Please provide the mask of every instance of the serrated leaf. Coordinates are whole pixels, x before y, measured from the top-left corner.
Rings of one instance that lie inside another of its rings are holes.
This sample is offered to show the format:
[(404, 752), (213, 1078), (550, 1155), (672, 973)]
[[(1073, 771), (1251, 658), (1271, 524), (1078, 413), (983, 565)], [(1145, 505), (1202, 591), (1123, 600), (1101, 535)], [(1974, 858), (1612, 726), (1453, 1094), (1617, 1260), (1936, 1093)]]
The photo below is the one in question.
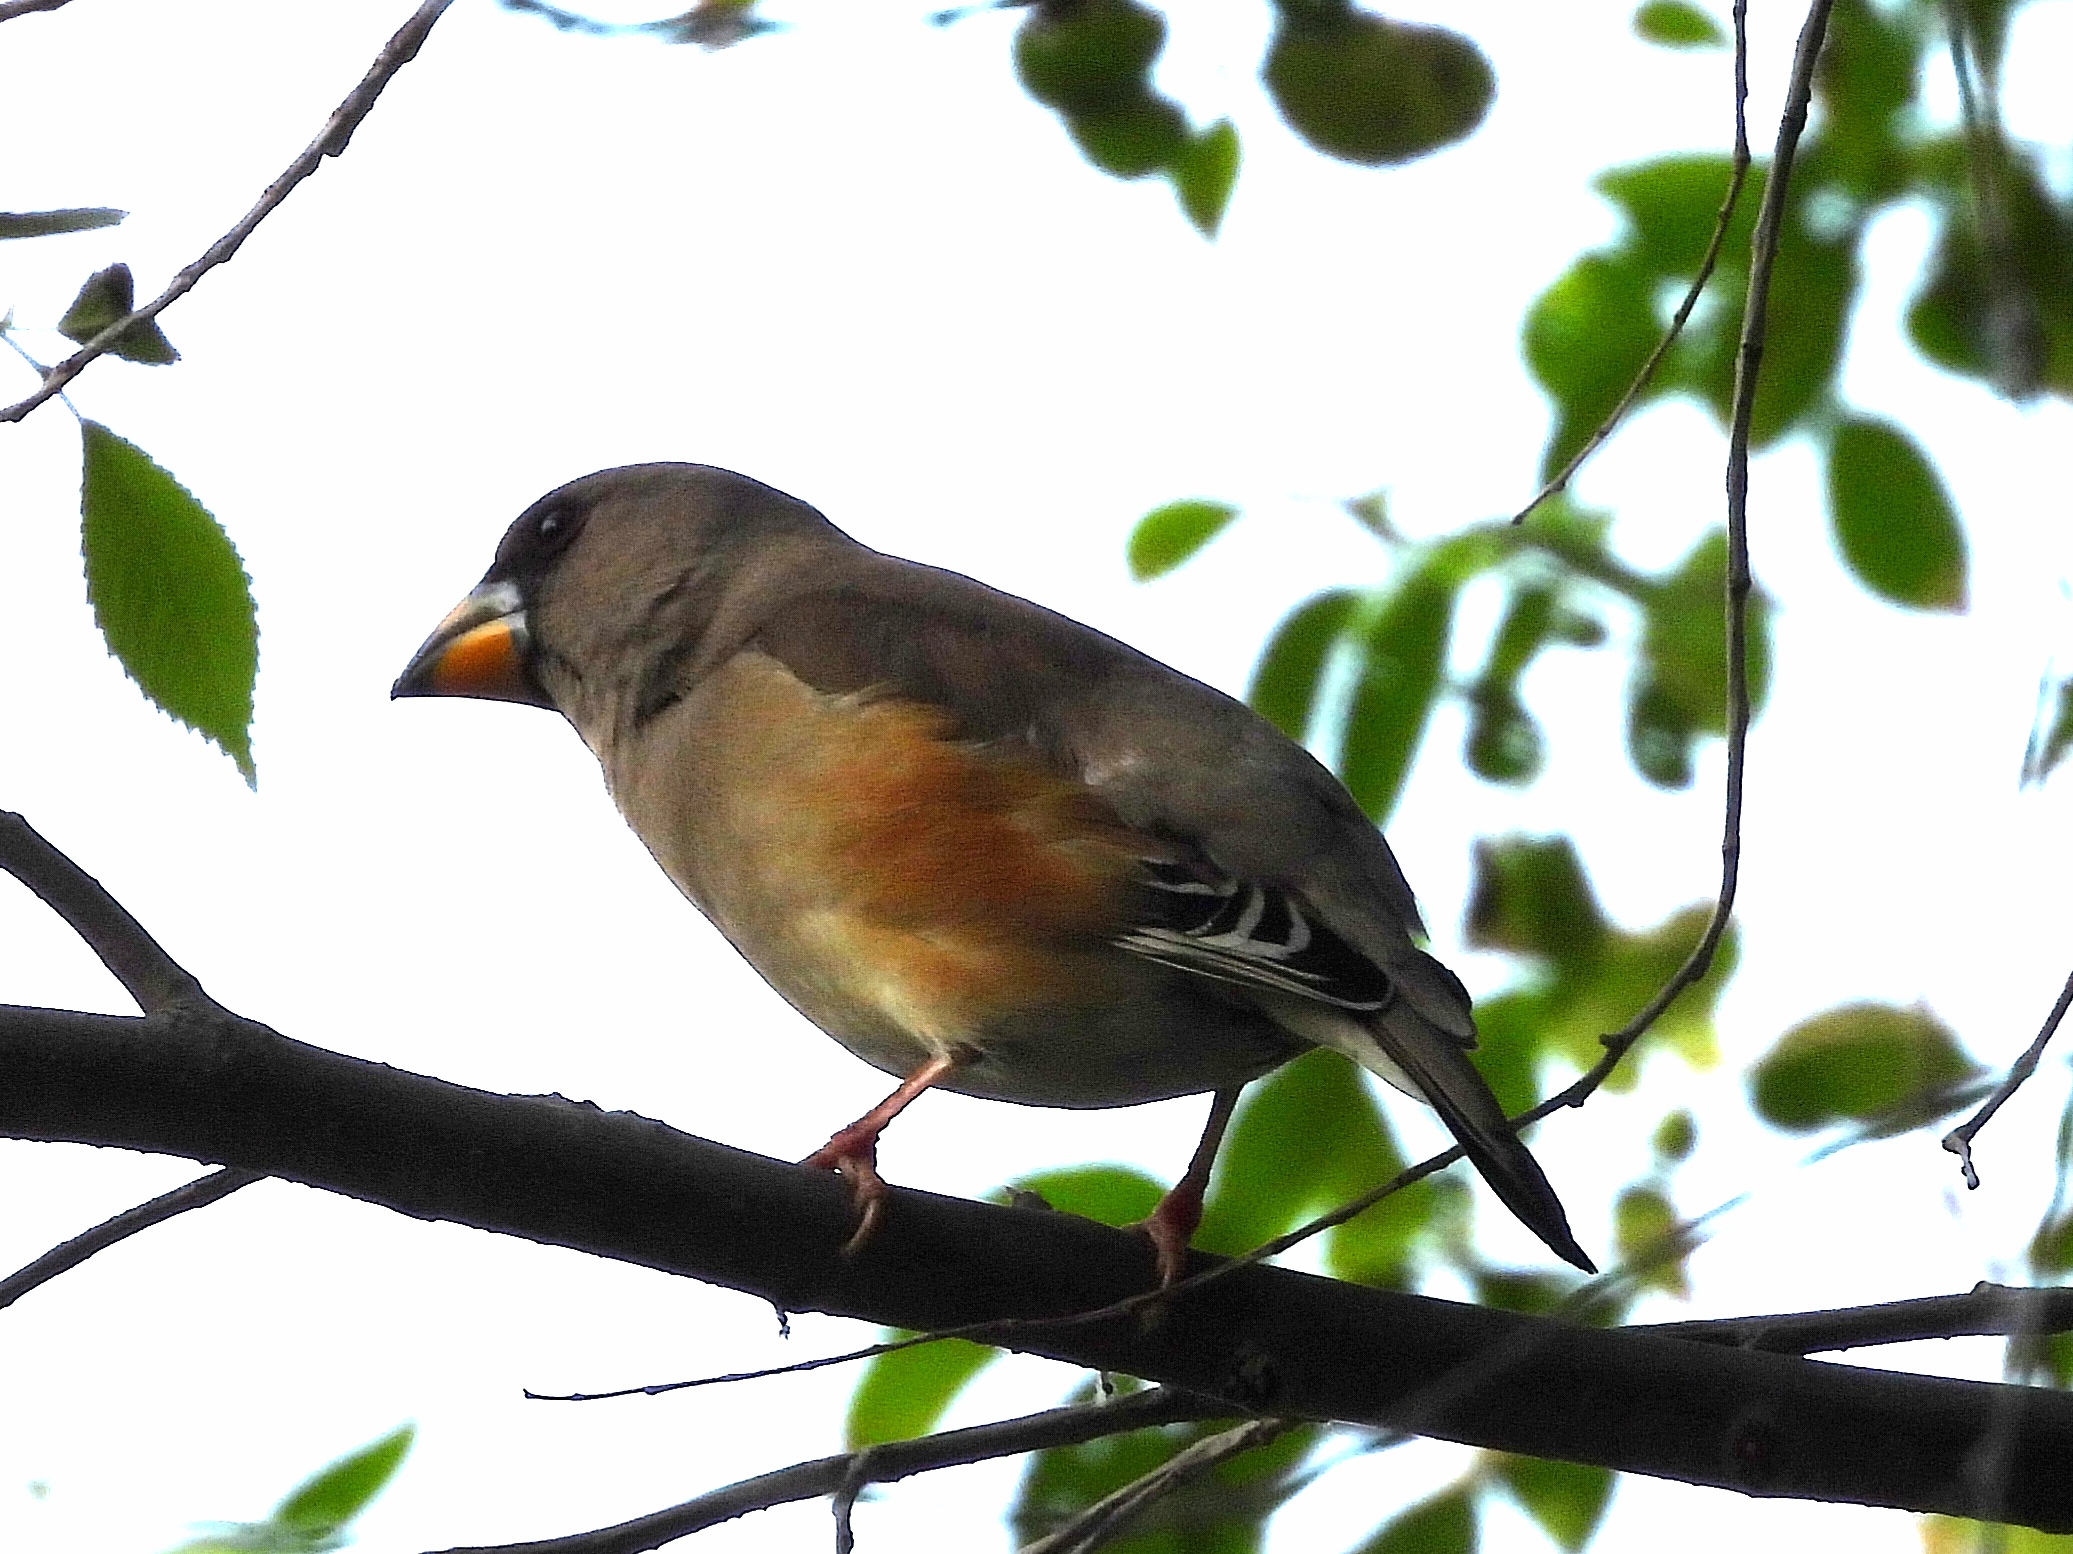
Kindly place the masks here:
[(342, 1458), (314, 1475), (279, 1504), (272, 1519), (282, 1526), (318, 1536), (336, 1534), (353, 1521), (393, 1478), (414, 1443), (415, 1427), (406, 1424), (377, 1441)]
[[(90, 275), (57, 326), (62, 335), (83, 345), (130, 313), (134, 306), (134, 284), (128, 266), (118, 263)], [(111, 354), (145, 364), (162, 365), (176, 362), (180, 356), (154, 321), (146, 318), (125, 329), (108, 349)]]
[(1791, 1133), (1810, 1132), (1838, 1121), (1874, 1121), (1910, 1107), (1981, 1072), (1946, 1025), (1924, 1006), (1905, 1008), (1873, 1003), (1850, 1003), (1817, 1015), (1789, 1029), (1752, 1069), (1749, 1081), (1753, 1108), (1772, 1127)]
[(1231, 504), (1203, 499), (1184, 499), (1161, 505), (1142, 516), (1127, 541), (1126, 558), (1133, 578), (1143, 583), (1172, 571), (1194, 555), (1238, 517), (1238, 509)]
[(1589, 1542), (1607, 1510), (1614, 1482), (1613, 1473), (1606, 1468), (1527, 1457), (1506, 1455), (1496, 1459), (1496, 1474), (1515, 1500), (1559, 1547), (1576, 1554)]
[(1365, 812), (1379, 823), (1393, 811), (1423, 738), (1440, 687), (1457, 595), (1456, 585), (1435, 576), (1432, 568), (1419, 568), (1402, 579), (1357, 644), (1362, 655), (1338, 762), (1342, 780)]
[(1224, 118), (1192, 137), (1166, 172), (1187, 218), (1204, 237), (1216, 237), (1236, 183), (1241, 161), (1241, 148), (1238, 134), (1231, 120)]
[(1468, 1488), (1458, 1485), (1406, 1511), (1383, 1526), (1372, 1538), (1358, 1546), (1354, 1554), (1471, 1554), (1478, 1544), (1478, 1523), (1474, 1504)]
[[(852, 1394), (844, 1429), (848, 1450), (915, 1438), (933, 1430), (965, 1385), (1001, 1355), (998, 1349), (960, 1339), (946, 1339), (875, 1356), (863, 1369)], [(888, 1340), (912, 1335), (904, 1333), (887, 1333)]]
[(83, 422), (82, 541), (89, 598), (109, 648), (150, 701), (224, 749), (252, 786), (257, 786), (249, 739), (257, 661), (256, 614), (249, 581), (237, 552), (218, 522), (178, 481), (138, 448), (95, 421)]
[(1828, 451), (1828, 496), (1832, 533), (1843, 560), (1865, 588), (1892, 603), (1909, 608), (1961, 612), (1967, 607), (1968, 565), (1966, 539), (1949, 496), (1929, 459), (1906, 433), (1890, 422), (1852, 417), (1838, 424)]
[(1276, 628), (1254, 670), (1247, 697), (1250, 706), (1300, 744), (1309, 737), (1329, 658), (1352, 622), (1362, 596), (1356, 589), (1333, 589), (1314, 596), (1293, 610)]
[(125, 219), (127, 211), (110, 208), (87, 207), (56, 209), (32, 212), (0, 212), (0, 240), (39, 237), (110, 227)]
[(1708, 12), (1686, 0), (1649, 0), (1634, 12), (1632, 25), (1636, 35), (1645, 41), (1664, 47), (1678, 50), (1715, 49), (1725, 47), (1728, 41), (1727, 33)]

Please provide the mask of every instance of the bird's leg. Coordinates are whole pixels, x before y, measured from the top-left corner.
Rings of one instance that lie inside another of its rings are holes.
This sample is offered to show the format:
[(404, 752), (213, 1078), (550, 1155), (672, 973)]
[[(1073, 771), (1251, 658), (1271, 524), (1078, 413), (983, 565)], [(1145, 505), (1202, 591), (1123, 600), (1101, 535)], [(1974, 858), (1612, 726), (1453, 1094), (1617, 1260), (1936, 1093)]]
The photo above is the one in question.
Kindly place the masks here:
[(858, 1215), (857, 1228), (842, 1249), (844, 1256), (858, 1251), (869, 1239), (882, 1216), (887, 1189), (876, 1168), (876, 1147), (883, 1130), (908, 1104), (968, 1061), (972, 1055), (960, 1049), (933, 1058), (909, 1075), (886, 1099), (836, 1134), (801, 1164), (811, 1168), (836, 1171), (848, 1182)]
[(1241, 1087), (1217, 1091), (1202, 1135), (1184, 1175), (1137, 1227), (1152, 1242), (1161, 1288), (1173, 1285), (1182, 1275), (1192, 1238), (1202, 1219), (1204, 1198), (1216, 1156), (1241, 1092)]

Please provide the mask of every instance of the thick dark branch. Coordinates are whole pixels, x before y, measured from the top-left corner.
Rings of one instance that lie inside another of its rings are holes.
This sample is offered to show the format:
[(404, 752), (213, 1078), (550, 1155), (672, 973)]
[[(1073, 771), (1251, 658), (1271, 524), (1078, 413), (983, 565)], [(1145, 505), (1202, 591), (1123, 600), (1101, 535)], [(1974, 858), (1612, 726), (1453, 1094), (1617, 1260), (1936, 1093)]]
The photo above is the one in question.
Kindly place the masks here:
[(1110, 1402), (1059, 1408), (1025, 1417), (951, 1431), (801, 1463), (719, 1489), (662, 1511), (594, 1532), (519, 1544), (446, 1550), (443, 1554), (637, 1554), (745, 1514), (782, 1504), (855, 1490), (872, 1483), (890, 1483), (928, 1471), (1065, 1446), (1155, 1426), (1229, 1415), (1229, 1407), (1161, 1387)]
[(0, 6), (0, 23), (25, 15), (56, 10), (67, 4), (71, 0), (6, 0)]
[(19, 814), (0, 810), (0, 868), (13, 875), (75, 931), (148, 1015), (177, 1002), (209, 1003), (200, 983), (164, 951), (146, 930), (92, 877), (47, 841)]
[[(427, 1219), (444, 1219), (699, 1278), (793, 1310), (816, 1310), (925, 1331), (991, 1322), (993, 1342), (1091, 1368), (1121, 1372), (1221, 1399), (1234, 1410), (1364, 1424), (1757, 1493), (1869, 1503), (2073, 1531), (2073, 1397), (2055, 1392), (1872, 1371), (1629, 1331), (1601, 1331), (1254, 1266), (1190, 1293), (1149, 1324), (1134, 1315), (1087, 1323), (1064, 1320), (1144, 1291), (1153, 1275), (1144, 1239), (1068, 1215), (988, 1206), (895, 1189), (879, 1235), (856, 1256), (840, 1254), (853, 1228), (847, 1194), (838, 1178), (687, 1137), (653, 1121), (548, 1098), (494, 1096), (305, 1046), (237, 1017), (178, 1005), (147, 1019), (0, 1007), (0, 1134), (174, 1153), (303, 1182)], [(1974, 1449), (1991, 1440), (1992, 1475), (1981, 1476)]]
[(123, 1212), (51, 1249), (0, 1282), (0, 1310), (14, 1303), (24, 1295), (127, 1238), (185, 1212), (205, 1207), (262, 1178), (259, 1174), (226, 1167)]
[(2073, 974), (2069, 974), (2056, 1002), (2037, 1035), (2000, 1084), (1968, 1121), (1945, 1136), (1941, 1142), (1944, 1149), (1957, 1155), (1968, 1188), (1977, 1189), (1981, 1183), (1972, 1158), (1972, 1141), (2007, 1100), (2031, 1077), (2073, 1002)]
[(340, 155), (393, 76), (416, 56), (426, 36), (452, 0), (425, 0), (378, 54), (365, 76), (328, 119), (317, 137), (264, 192), (256, 204), (202, 255), (180, 271), (157, 297), (109, 325), (46, 373), (42, 385), (33, 393), (0, 411), (0, 422), (16, 422), (62, 391), (89, 363), (109, 350), (139, 321), (152, 319), (189, 290), (210, 270), (228, 261), (251, 234), (326, 157)]

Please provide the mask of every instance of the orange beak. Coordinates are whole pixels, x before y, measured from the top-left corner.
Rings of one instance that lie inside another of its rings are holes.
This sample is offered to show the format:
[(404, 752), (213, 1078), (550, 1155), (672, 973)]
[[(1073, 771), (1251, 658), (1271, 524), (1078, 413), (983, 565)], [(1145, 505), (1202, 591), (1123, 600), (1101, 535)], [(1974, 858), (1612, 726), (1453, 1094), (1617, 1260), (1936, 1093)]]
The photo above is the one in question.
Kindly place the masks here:
[(516, 702), (552, 708), (552, 703), (530, 668), (530, 632), (519, 590), (508, 580), (481, 584), (447, 615), (413, 657), (392, 687), (391, 697), (456, 696)]

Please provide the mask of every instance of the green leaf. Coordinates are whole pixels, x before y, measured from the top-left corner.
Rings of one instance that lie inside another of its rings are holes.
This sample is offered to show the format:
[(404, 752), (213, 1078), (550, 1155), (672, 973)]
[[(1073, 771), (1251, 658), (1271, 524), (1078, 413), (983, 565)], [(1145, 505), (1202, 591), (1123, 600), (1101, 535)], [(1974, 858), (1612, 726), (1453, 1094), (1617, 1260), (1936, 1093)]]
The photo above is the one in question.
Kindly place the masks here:
[(1151, 510), (1138, 521), (1127, 542), (1126, 556), (1133, 579), (1142, 582), (1162, 576), (1183, 564), (1238, 517), (1238, 509), (1230, 504), (1202, 499), (1182, 499)]
[(1683, 1263), (1692, 1247), (1688, 1237), (1680, 1233), (1678, 1217), (1668, 1197), (1654, 1186), (1630, 1186), (1618, 1196), (1614, 1208), (1614, 1240), (1621, 1265), (1639, 1284), (1684, 1299), (1691, 1294)]
[(1399, 22), (1342, 7), (1285, 5), (1261, 73), (1284, 119), (1313, 148), (1339, 159), (1369, 166), (1404, 163), (1468, 136), (1482, 121), (1494, 96), (1495, 78), (1487, 60), (1469, 39), (1443, 28)]
[(1828, 453), (1828, 492), (1832, 533), (1845, 563), (1867, 589), (1894, 604), (1924, 610), (1964, 611), (1967, 601), (1967, 546), (1958, 516), (1934, 467), (1906, 432), (1886, 421), (1852, 418), (1838, 424)]
[(1332, 589), (1316, 595), (1297, 607), (1277, 626), (1253, 672), (1246, 699), (1253, 708), (1299, 744), (1307, 739), (1314, 719), (1326, 664), (1352, 621), (1363, 596), (1354, 589)]
[(1433, 568), (1420, 568), (1402, 579), (1360, 640), (1362, 660), (1353, 694), (1339, 760), (1341, 778), (1364, 811), (1379, 823), (1393, 811), (1418, 750), (1440, 688), (1457, 592), (1455, 584), (1435, 576)]
[(1230, 119), (1222, 119), (1193, 137), (1168, 170), (1169, 179), (1189, 220), (1203, 236), (1212, 238), (1218, 233), (1240, 168), (1241, 150), (1237, 131)]
[(1076, 4), (1054, 2), (1030, 6), (1014, 41), (1014, 62), (1019, 81), (1034, 99), (1069, 115), (1095, 112), (1143, 97), (1150, 68), (1164, 47), (1167, 23), (1159, 13), (1129, 0), (1076, 0)]
[(110, 208), (88, 207), (56, 209), (33, 212), (0, 212), (0, 240), (37, 237), (110, 227), (124, 220), (128, 212)]
[[(874, 1356), (862, 1371), (851, 1396), (845, 1428), (845, 1443), (850, 1450), (914, 1438), (932, 1431), (961, 1390), (975, 1376), (1000, 1356), (1000, 1350), (961, 1339), (947, 1339)], [(888, 1332), (888, 1340), (912, 1335)]]
[(1035, 1174), (1018, 1181), (1010, 1192), (1037, 1195), (1053, 1209), (1119, 1227), (1136, 1223), (1150, 1214), (1164, 1191), (1160, 1183), (1141, 1171), (1124, 1166), (1099, 1164), (1069, 1167)]
[(1750, 1072), (1751, 1105), (1770, 1126), (1791, 1134), (1812, 1131), (1838, 1121), (1873, 1121), (1921, 1104), (1925, 1099), (1982, 1072), (1962, 1050), (1951, 1030), (1925, 1007), (1902, 1008), (1874, 1003), (1850, 1003), (1817, 1015), (1789, 1029)]
[(1147, 91), (1117, 103), (1067, 113), (1066, 125), (1085, 158), (1094, 166), (1118, 178), (1128, 180), (1146, 177), (1173, 167), (1189, 148), (1189, 128), (1185, 112), (1170, 100)]
[(316, 1536), (333, 1535), (345, 1529), (390, 1482), (410, 1450), (415, 1436), (414, 1426), (404, 1425), (376, 1442), (343, 1457), (310, 1478), (281, 1502), (271, 1518), (282, 1526)]
[(1481, 839), (1474, 846), (1472, 887), (1465, 915), (1466, 940), (1471, 946), (1568, 964), (1589, 964), (1598, 960), (1611, 930), (1589, 884), (1573, 841), (1565, 836), (1542, 838), (1514, 836), (1499, 840)]
[[(1725, 588), (1728, 545), (1724, 531), (1716, 530), (1703, 537), (1671, 573), (1656, 581), (1642, 598), (1643, 628), (1630, 695), (1629, 750), (1638, 771), (1661, 787), (1683, 787), (1692, 780), (1692, 746), (1700, 735), (1725, 735), (1727, 714)], [(1769, 684), (1769, 606), (1760, 593), (1752, 592), (1747, 605), (1747, 672), (1752, 712), (1761, 705)]]
[[(1709, 153), (1685, 153), (1610, 169), (1596, 176), (1593, 187), (1619, 207), (1629, 225), (1619, 251), (1652, 279), (1686, 279), (1695, 276), (1718, 220), (1719, 209), (1732, 182), (1732, 163), (1728, 157)], [(1746, 252), (1762, 187), (1762, 171), (1753, 167), (1722, 244), (1721, 255), (1730, 263), (1739, 263)]]
[(107, 645), (146, 696), (170, 715), (201, 733), (229, 754), (250, 784), (257, 786), (249, 738), (257, 660), (257, 625), (249, 581), (233, 544), (215, 519), (177, 480), (136, 447), (95, 421), (83, 422), (82, 540), (89, 597)]
[(1940, 1515), (1930, 1515), (1922, 1520), (1921, 1533), (1924, 1554), (1979, 1554), (1988, 1549), (2001, 1554), (2073, 1554), (2073, 1535), (2047, 1533), (2024, 1527), (1995, 1525)]
[[(57, 326), (60, 332), (77, 343), (84, 344), (134, 310), (133, 279), (127, 265), (118, 263), (93, 274), (84, 284)], [(108, 349), (112, 354), (145, 364), (162, 365), (178, 361), (179, 355), (153, 320), (141, 320), (122, 332)]]
[(1533, 303), (1522, 327), (1522, 348), (1531, 372), (1555, 403), (1555, 422), (1542, 457), (1542, 477), (1551, 477), (1581, 447), (1615, 407), (1660, 339), (1663, 330), (1654, 310), (1655, 277), (1627, 256), (1586, 254)]
[(1651, 1135), (1651, 1147), (1658, 1160), (1665, 1165), (1679, 1164), (1689, 1159), (1696, 1146), (1697, 1126), (1695, 1118), (1689, 1109), (1679, 1109), (1666, 1115)]
[(1477, 1515), (1469, 1489), (1459, 1484), (1397, 1516), (1359, 1547), (1354, 1554), (1470, 1554), (1478, 1545)]
[(1516, 589), (1494, 636), (1484, 667), (1468, 694), (1471, 711), (1465, 754), (1469, 768), (1486, 781), (1521, 785), (1538, 774), (1544, 758), (1544, 744), (1538, 727), (1519, 698), (1518, 681), (1525, 668), (1548, 642), (1554, 623), (1555, 597), (1552, 588), (1530, 584)]
[(1575, 1554), (1589, 1542), (1606, 1512), (1614, 1482), (1612, 1472), (1606, 1468), (1505, 1454), (1496, 1460), (1496, 1474), (1518, 1503), (1559, 1547)]
[(1686, 0), (1649, 0), (1634, 12), (1632, 25), (1635, 34), (1643, 40), (1667, 48), (1682, 50), (1723, 48), (1729, 41), (1726, 32), (1708, 12)]

